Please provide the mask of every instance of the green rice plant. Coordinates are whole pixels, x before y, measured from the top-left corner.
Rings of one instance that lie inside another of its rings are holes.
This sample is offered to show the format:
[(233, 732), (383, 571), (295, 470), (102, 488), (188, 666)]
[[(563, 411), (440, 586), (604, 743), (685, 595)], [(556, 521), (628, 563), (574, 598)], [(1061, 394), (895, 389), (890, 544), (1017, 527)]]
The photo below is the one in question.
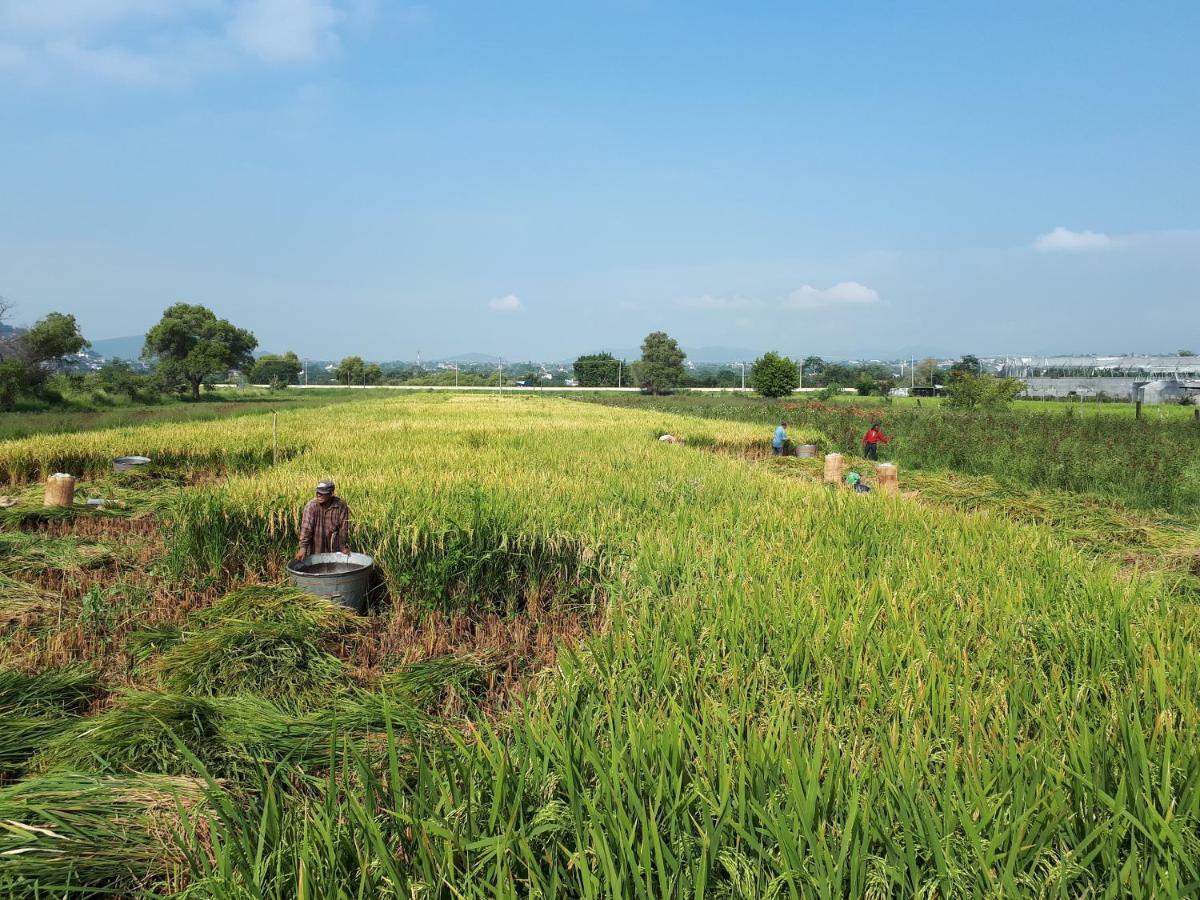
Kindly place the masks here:
[[(1044, 465), (995, 482), (995, 516), (965, 513), (970, 497), (928, 502), (835, 490), (787, 476), (802, 460), (748, 466), (745, 459), (657, 443), (655, 430), (710, 435), (714, 444), (768, 439), (759, 424), (535, 398), (421, 397), (366, 401), (292, 420), (321, 438), (284, 463), (183, 493), (171, 512), (179, 575), (225, 578), (276, 572), (293, 551), (299, 512), (317, 478), (333, 475), (353, 511), (351, 545), (374, 556), (395, 602), (454, 610), (456, 628), (483, 624), (493, 612), (524, 616), (531, 629), (561, 603), (600, 604), (600, 630), (559, 651), (555, 668), (525, 683), (495, 720), (478, 710), (441, 722), (430, 668), (375, 693), (306, 691), (304, 708), (288, 707), (287, 672), (307, 664), (288, 654), (226, 680), (222, 653), (240, 673), (242, 645), (195, 644), (196, 658), (177, 657), (164, 677), (188, 679), (187, 689), (259, 691), (209, 700), (219, 713), (196, 758), (229, 759), (236, 785), (202, 824), (181, 829), (197, 893), (261, 896), (326, 896), (551, 897), (806, 896), (1189, 896), (1200, 882), (1200, 746), (1200, 620), (1156, 571), (1116, 564), (1117, 549), (1091, 551), (1034, 522), (1056, 520), (1086, 536), (1122, 517), (1028, 494), (1029, 485), (1077, 486), (1079, 455), (1048, 444), (1053, 425), (993, 423), (1017, 448), (994, 451), (1024, 465), (1039, 451)], [(234, 629), (255, 662), (260, 639), (324, 641), (300, 616), (284, 622), (232, 618), (189, 624), (171, 656), (201, 633)], [(1115, 486), (1115, 466), (1103, 463), (1096, 493), (1150, 500), (1154, 491)], [(971, 430), (944, 452), (984, 470), (969, 454)], [(854, 436), (832, 419), (810, 423), (838, 441)], [(1147, 529), (1128, 546), (1157, 550), (1158, 531)], [(1090, 433), (1067, 423), (1058, 430), (1076, 440)]]
[(83, 478), (109, 474), (114, 457), (126, 455), (149, 455), (157, 472), (186, 475), (192, 472), (249, 472), (272, 464), (275, 458), (288, 459), (307, 446), (309, 431), (291, 424), (304, 417), (304, 413), (288, 411), (278, 416), (278, 447), (274, 443), (271, 415), (247, 415), (228, 420), (182, 423), (167, 422), (145, 426), (130, 426), (81, 432), (69, 435), (43, 434), (6, 442), (0, 457), (0, 483), (13, 484), (40, 482), (54, 472), (67, 472)]
[(30, 779), (0, 790), (0, 894), (7, 897), (53, 897), (92, 895), (102, 892), (132, 894), (152, 883), (168, 890), (179, 885), (187, 858), (173, 839), (184, 827), (185, 820), (204, 803), (205, 787), (195, 779), (156, 776), (106, 777), (64, 773)]

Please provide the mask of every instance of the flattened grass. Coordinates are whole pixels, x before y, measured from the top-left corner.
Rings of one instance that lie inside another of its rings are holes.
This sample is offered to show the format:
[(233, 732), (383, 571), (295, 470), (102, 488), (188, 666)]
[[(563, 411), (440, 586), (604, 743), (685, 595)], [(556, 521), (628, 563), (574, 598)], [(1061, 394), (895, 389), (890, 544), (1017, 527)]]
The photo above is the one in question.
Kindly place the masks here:
[(156, 664), (166, 690), (194, 696), (254, 695), (296, 708), (319, 704), (347, 689), (349, 682), (346, 664), (322, 647), (325, 642), (359, 626), (351, 612), (327, 600), (291, 588), (259, 587), (235, 590), (195, 616), (185, 625), (179, 640), (171, 644)]

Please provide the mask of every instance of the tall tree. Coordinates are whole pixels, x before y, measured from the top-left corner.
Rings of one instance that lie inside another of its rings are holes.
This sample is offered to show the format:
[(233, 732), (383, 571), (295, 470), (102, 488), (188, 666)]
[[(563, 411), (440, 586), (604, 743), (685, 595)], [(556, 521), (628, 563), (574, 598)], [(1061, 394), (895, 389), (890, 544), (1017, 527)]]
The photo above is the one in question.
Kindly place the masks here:
[(932, 386), (936, 384), (940, 372), (940, 368), (937, 360), (930, 358), (926, 358), (919, 361), (916, 366), (916, 370), (915, 381), (918, 386)]
[[(37, 394), (65, 357), (75, 354), (90, 344), (79, 331), (74, 315), (52, 312), (27, 329), (12, 330), (0, 340), (0, 410), (12, 410), (21, 394)], [(12, 307), (0, 298), (0, 324)]]
[(623, 364), (609, 353), (604, 352), (599, 354), (584, 355), (577, 358), (573, 365), (574, 377), (581, 387), (596, 387), (617, 386), (619, 378), (619, 371)]
[(269, 354), (263, 355), (256, 360), (250, 374), (250, 380), (256, 383), (267, 384), (273, 387), (281, 387), (297, 383), (301, 372), (302, 364), (296, 353), (290, 351), (281, 356)]
[(258, 344), (252, 332), (236, 327), (201, 305), (179, 303), (167, 308), (160, 321), (147, 333), (142, 357), (156, 359), (158, 372), (165, 378), (176, 380), (190, 388), (193, 399), (199, 399), (200, 387), (206, 377), (226, 372), (232, 369), (249, 370), (253, 363), (252, 352)]
[(68, 314), (52, 312), (29, 328), (21, 337), (20, 344), (27, 363), (40, 366), (53, 365), (67, 356), (77, 353), (90, 345), (80, 332), (75, 317)]
[(335, 372), (336, 377), (339, 382), (347, 385), (360, 384), (364, 383), (366, 370), (363, 359), (357, 355), (341, 359)]
[(686, 355), (680, 348), (675, 340), (664, 332), (658, 331), (647, 335), (641, 346), (642, 356), (640, 361), (635, 364), (635, 376), (643, 391), (653, 394), (666, 394), (679, 385), (684, 375), (684, 362)]
[(982, 375), (982, 364), (978, 357), (972, 354), (965, 354), (956, 362), (951, 367), (948, 374), (948, 380), (952, 381), (964, 375)]

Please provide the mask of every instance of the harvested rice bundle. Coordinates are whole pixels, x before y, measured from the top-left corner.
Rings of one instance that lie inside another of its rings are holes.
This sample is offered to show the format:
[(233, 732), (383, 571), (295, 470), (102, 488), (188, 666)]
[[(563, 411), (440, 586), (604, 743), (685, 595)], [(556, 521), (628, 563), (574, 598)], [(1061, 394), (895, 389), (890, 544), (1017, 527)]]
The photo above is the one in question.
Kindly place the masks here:
[(48, 741), (70, 729), (76, 720), (64, 717), (22, 717), (0, 714), (0, 781), (21, 772), (30, 758), (38, 754), (46, 745)]
[(179, 625), (172, 623), (164, 623), (159, 625), (140, 629), (130, 632), (126, 639), (125, 648), (138, 663), (142, 663), (156, 653), (162, 652), (178, 643), (182, 638), (182, 630)]
[(206, 631), (188, 634), (164, 654), (158, 665), (164, 686), (170, 691), (197, 696), (229, 696), (239, 694), (254, 694), (298, 708), (326, 700), (343, 689), (348, 681), (344, 662), (319, 647), (315, 628), (297, 622), (275, 623), (227, 621)]
[(29, 759), (41, 751), (48, 741), (70, 729), (75, 721), (74, 717), (87, 707), (97, 686), (96, 675), (84, 666), (71, 666), (38, 673), (27, 673), (10, 670), (0, 670), (0, 777), (10, 776), (21, 771)]
[(90, 541), (69, 537), (53, 538), (37, 533), (13, 532), (0, 532), (0, 574), (13, 576), (28, 575), (38, 575), (49, 569), (72, 573), (101, 566), (112, 560), (113, 554), (108, 548)]
[(77, 714), (83, 712), (94, 696), (98, 686), (96, 674), (85, 666), (74, 665), (35, 673), (27, 673), (9, 669), (0, 670), (0, 715), (33, 716), (48, 714)]
[(299, 714), (290, 713), (265, 699), (246, 695), (221, 699), (222, 714), (219, 740), (227, 747), (234, 748), (247, 765), (266, 762), (271, 768), (287, 765), (308, 769), (326, 767), (347, 753), (362, 755), (382, 746), (389, 728), (407, 744), (433, 739), (437, 734), (429, 717), (411, 705), (385, 695), (351, 692), (340, 696), (327, 708)]
[(443, 707), (451, 696), (465, 703), (474, 694), (483, 690), (490, 667), (480, 660), (469, 656), (448, 655), (416, 662), (391, 673), (382, 680), (380, 687), (384, 693), (425, 710), (435, 710)]
[(218, 705), (210, 699), (160, 693), (130, 692), (114, 707), (96, 716), (74, 722), (70, 729), (56, 737), (30, 762), (29, 769), (35, 772), (64, 771), (85, 771), (113, 774), (145, 772), (175, 775), (194, 773), (194, 766), (180, 749), (181, 743), (212, 771), (223, 772), (229, 767), (227, 748), (217, 739), (220, 714)]
[(86, 892), (89, 887), (114, 893), (134, 892), (149, 882), (160, 882), (169, 891), (187, 860), (176, 839), (184, 819), (201, 805), (206, 794), (199, 780), (154, 776), (111, 778), (70, 773), (34, 778), (0, 790), (0, 889), (4, 896), (62, 896)]
[(199, 626), (209, 626), (232, 622), (292, 624), (315, 633), (337, 633), (361, 626), (361, 622), (351, 611), (328, 600), (291, 587), (269, 586), (255, 586), (238, 589), (225, 595), (210, 607), (195, 614), (190, 621)]

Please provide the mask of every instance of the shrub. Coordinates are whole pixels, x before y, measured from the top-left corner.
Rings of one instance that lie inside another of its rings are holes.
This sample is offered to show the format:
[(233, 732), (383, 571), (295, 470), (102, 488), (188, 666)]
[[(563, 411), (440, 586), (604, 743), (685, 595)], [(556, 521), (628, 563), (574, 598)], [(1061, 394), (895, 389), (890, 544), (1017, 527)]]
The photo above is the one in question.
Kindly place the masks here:
[(964, 409), (973, 409), (980, 408), (989, 409), (1006, 406), (1025, 389), (1024, 383), (1014, 378), (1003, 378), (985, 375), (975, 375), (963, 372), (950, 382), (947, 389), (947, 405), (953, 408)]
[(754, 362), (750, 375), (750, 384), (762, 397), (777, 398), (791, 395), (800, 384), (800, 373), (797, 364), (787, 357), (772, 351), (766, 353)]

